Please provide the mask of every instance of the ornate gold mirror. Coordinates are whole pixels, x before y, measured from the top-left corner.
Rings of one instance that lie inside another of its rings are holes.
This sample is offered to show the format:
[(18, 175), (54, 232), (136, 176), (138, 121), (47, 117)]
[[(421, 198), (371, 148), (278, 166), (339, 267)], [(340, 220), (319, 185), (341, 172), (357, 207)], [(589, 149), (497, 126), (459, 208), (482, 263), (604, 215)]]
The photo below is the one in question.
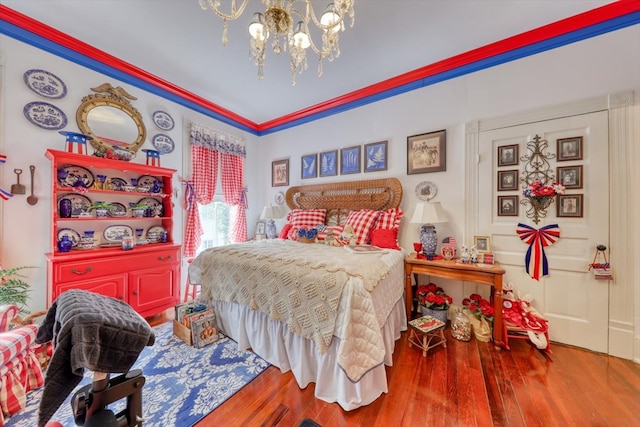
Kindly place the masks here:
[(144, 143), (146, 136), (146, 130), (140, 114), (129, 100), (136, 100), (137, 98), (129, 94), (121, 87), (114, 87), (108, 82), (98, 87), (90, 89), (97, 94), (91, 94), (84, 97), (81, 104), (78, 108), (76, 115), (77, 124), (81, 132), (94, 138), (89, 141), (96, 150), (102, 152), (121, 149), (129, 152), (132, 157)]

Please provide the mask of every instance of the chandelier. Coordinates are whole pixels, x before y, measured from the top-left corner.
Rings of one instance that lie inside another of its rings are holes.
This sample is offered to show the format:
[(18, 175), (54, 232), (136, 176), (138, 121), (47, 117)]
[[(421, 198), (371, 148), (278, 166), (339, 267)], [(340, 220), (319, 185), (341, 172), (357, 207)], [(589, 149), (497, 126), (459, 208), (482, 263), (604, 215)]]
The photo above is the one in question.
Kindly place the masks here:
[[(354, 0), (336, 0), (328, 5), (319, 18), (314, 11), (310, 0), (261, 0), (265, 7), (264, 13), (256, 12), (248, 28), (250, 36), (250, 56), (258, 67), (258, 78), (262, 80), (267, 45), (270, 39), (273, 52), (278, 55), (289, 50), (292, 85), (296, 83), (296, 73), (300, 73), (307, 68), (307, 49), (311, 48), (318, 57), (318, 76), (322, 76), (322, 62), (324, 58), (332, 61), (340, 56), (339, 41), (339, 33), (345, 29), (344, 20), (347, 13), (350, 18), (350, 27), (354, 22)], [(229, 13), (221, 11), (220, 0), (198, 0), (203, 10), (210, 9), (223, 19), (223, 45), (227, 44), (227, 23), (240, 17), (246, 8), (248, 0), (237, 1), (231, 0)], [(319, 47), (312, 39), (309, 31), (310, 23), (322, 31), (322, 43)]]

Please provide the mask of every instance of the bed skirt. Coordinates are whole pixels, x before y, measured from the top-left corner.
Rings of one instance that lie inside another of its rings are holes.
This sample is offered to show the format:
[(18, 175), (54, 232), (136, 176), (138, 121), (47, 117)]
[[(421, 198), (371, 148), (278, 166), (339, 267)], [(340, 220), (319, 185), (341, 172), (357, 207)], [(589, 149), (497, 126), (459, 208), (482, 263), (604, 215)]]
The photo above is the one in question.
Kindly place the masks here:
[(400, 338), (401, 332), (406, 330), (406, 311), (404, 297), (400, 297), (396, 303), (382, 329), (385, 351), (384, 363), (372, 368), (357, 383), (350, 380), (337, 362), (337, 357), (340, 339), (334, 336), (326, 354), (322, 355), (316, 350), (314, 342), (290, 332), (286, 324), (273, 320), (265, 314), (234, 303), (218, 301), (211, 302), (218, 318), (218, 326), (224, 334), (237, 342), (240, 350), (250, 349), (271, 364), (278, 367), (283, 373), (291, 370), (299, 386), (302, 390), (310, 383), (315, 383), (315, 397), (330, 403), (337, 403), (347, 411), (370, 404), (382, 394), (388, 392), (385, 365), (392, 366), (392, 356), (396, 340)]

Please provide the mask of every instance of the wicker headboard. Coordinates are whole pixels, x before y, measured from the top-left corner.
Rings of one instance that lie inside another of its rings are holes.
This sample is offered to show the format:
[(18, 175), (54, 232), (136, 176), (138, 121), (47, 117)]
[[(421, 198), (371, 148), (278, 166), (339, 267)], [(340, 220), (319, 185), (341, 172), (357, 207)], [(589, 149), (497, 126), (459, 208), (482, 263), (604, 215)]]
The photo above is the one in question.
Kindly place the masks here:
[(401, 182), (395, 178), (388, 178), (384, 179), (364, 180), (289, 187), (286, 193), (286, 202), (290, 209), (327, 209), (328, 211), (340, 209), (357, 210), (363, 209), (382, 210), (398, 207), (401, 201), (403, 192)]

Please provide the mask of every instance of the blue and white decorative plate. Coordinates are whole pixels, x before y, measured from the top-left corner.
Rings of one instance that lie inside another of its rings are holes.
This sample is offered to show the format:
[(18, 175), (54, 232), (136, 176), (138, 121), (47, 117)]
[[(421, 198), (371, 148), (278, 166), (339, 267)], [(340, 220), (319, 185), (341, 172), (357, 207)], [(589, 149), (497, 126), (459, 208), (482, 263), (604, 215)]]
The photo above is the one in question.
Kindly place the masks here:
[(148, 228), (145, 235), (147, 239), (151, 243), (156, 243), (160, 242), (161, 237), (161, 233), (166, 232), (165, 228), (159, 225), (155, 225), (157, 226), (152, 226)]
[(66, 235), (68, 238), (72, 243), (72, 247), (76, 247), (80, 241), (81, 237), (79, 233), (76, 231), (72, 229), (68, 228), (63, 228), (58, 230), (57, 237), (58, 241), (62, 240), (62, 237)]
[(156, 181), (160, 181), (160, 178), (154, 176), (148, 175), (141, 175), (138, 179), (138, 186), (147, 186), (152, 187), (153, 185)]
[(152, 143), (155, 148), (162, 154), (166, 154), (170, 153), (174, 150), (175, 146), (174, 141), (168, 136), (164, 134), (156, 134), (152, 139)]
[(110, 203), (110, 207), (108, 210), (108, 215), (111, 217), (125, 217), (127, 213), (127, 208), (124, 204), (117, 202), (112, 202)]
[(110, 242), (112, 243), (116, 242), (120, 242), (126, 237), (134, 237), (134, 232), (132, 228), (126, 225), (112, 225), (104, 229), (103, 236), (106, 242)]
[(154, 124), (160, 129), (166, 131), (174, 129), (174, 121), (171, 116), (167, 113), (163, 111), (157, 111), (153, 113), (152, 117)]
[(63, 128), (67, 125), (67, 118), (63, 111), (51, 104), (45, 102), (35, 101), (25, 105), (23, 112), (28, 121), (34, 125), (47, 130), (59, 130)]
[(118, 177), (111, 177), (110, 180), (114, 190), (119, 191), (124, 191), (124, 186), (129, 185), (129, 184), (125, 179)]
[(58, 169), (58, 181), (61, 186), (70, 187), (90, 188), (94, 185), (95, 178), (92, 172), (88, 169), (81, 166), (73, 165), (67, 165)]
[(25, 83), (31, 90), (40, 95), (52, 99), (60, 99), (67, 95), (67, 88), (64, 82), (56, 76), (48, 71), (36, 69), (32, 69), (25, 72), (23, 76), (23, 79)]

